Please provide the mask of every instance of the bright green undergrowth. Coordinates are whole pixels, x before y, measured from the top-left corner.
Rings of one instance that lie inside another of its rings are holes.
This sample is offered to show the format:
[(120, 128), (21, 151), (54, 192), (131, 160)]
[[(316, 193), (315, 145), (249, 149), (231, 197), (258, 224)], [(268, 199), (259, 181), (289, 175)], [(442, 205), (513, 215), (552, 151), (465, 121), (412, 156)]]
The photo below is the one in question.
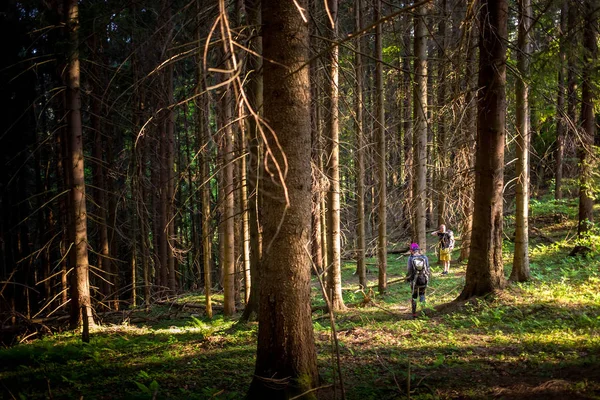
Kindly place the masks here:
[[(568, 394), (588, 394), (600, 391), (599, 383), (585, 375), (600, 365), (600, 251), (591, 238), (592, 251), (585, 257), (568, 257), (568, 252), (577, 243), (567, 231), (556, 229), (555, 243), (532, 240), (530, 248), (532, 281), (512, 284), (500, 295), (470, 302), (446, 311), (439, 311), (438, 307), (455, 299), (463, 288), (466, 265), (452, 265), (450, 275), (442, 276), (435, 255), (430, 256), (434, 274), (418, 319), (409, 318), (410, 287), (401, 281), (406, 269), (406, 255), (393, 255), (388, 258), (388, 288), (386, 294), (378, 295), (376, 259), (369, 259), (368, 279), (372, 292), (359, 290), (354, 262), (343, 263), (344, 300), (350, 306), (348, 311), (336, 315), (339, 351), (348, 399), (392, 399), (406, 397), (410, 381), (411, 398), (490, 398), (500, 382), (522, 382), (525, 376), (532, 388), (539, 382), (562, 378)], [(88, 399), (241, 399), (253, 376), (257, 323), (239, 324), (218, 314), (212, 321), (195, 314), (200, 311), (175, 311), (167, 306), (153, 307), (150, 313), (133, 313), (130, 323), (105, 326), (94, 332), (90, 344), (83, 344), (75, 333), (62, 333), (0, 351), (0, 389), (4, 398), (29, 399), (69, 399), (82, 397)], [(313, 316), (320, 374), (325, 385), (334, 381), (333, 354), (329, 317), (317, 310)], [(557, 206), (532, 204), (534, 215), (556, 216)], [(513, 244), (507, 240), (504, 246), (506, 278), (510, 274)], [(316, 278), (313, 287), (313, 307), (324, 305)], [(201, 294), (192, 294), (177, 300), (184, 303), (203, 303)], [(564, 213), (572, 217), (573, 204), (566, 202)], [(364, 294), (371, 297), (371, 302), (364, 304)], [(556, 224), (565, 223), (561, 216)]]

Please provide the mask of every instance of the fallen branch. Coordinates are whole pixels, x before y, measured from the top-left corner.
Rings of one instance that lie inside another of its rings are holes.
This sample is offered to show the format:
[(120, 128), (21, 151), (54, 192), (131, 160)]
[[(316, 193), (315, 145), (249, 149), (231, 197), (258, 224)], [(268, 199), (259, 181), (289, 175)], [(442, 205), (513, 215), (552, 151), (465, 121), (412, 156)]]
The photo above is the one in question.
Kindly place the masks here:
[(533, 226), (531, 226), (531, 230), (535, 232), (538, 236), (543, 238), (551, 243), (555, 244), (556, 242), (555, 240), (546, 235), (539, 229)]
[[(171, 301), (166, 301), (163, 300), (155, 302), (155, 304), (168, 306), (172, 308), (176, 308), (182, 310), (186, 308), (192, 308), (192, 309), (205, 311), (206, 307), (206, 305), (205, 304), (193, 303), (178, 303)], [(218, 304), (213, 304), (213, 308), (219, 309), (223, 307)]]

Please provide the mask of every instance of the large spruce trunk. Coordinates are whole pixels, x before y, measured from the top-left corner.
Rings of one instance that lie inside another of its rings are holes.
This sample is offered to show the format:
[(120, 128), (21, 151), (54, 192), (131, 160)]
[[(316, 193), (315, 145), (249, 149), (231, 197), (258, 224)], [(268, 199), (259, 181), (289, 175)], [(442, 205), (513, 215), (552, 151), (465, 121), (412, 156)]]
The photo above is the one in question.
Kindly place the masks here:
[(475, 186), (473, 223), (470, 256), (467, 267), (465, 286), (458, 299), (466, 299), (491, 293), (503, 287), (505, 282), (502, 255), (503, 221), (503, 201), (502, 194), (503, 184), (506, 99), (505, 89), (506, 79), (506, 51), (508, 4), (506, 0), (488, 1), (481, 1), (480, 16), (480, 43), (478, 110), (477, 145), (475, 168), (476, 178)]
[[(310, 95), (308, 60), (309, 37), (308, 28), (294, 2), (269, 0), (262, 3), (264, 59), (272, 62), (264, 62), (264, 106), (265, 118), (271, 129), (267, 133), (268, 160), (267, 165), (272, 174), (264, 178), (263, 251), (260, 273), (260, 301), (257, 357), (254, 376), (248, 395), (250, 399), (285, 399), (305, 392), (317, 385), (317, 366), (310, 305), (310, 283), (311, 177), (310, 156), (311, 152)], [(298, 7), (308, 10), (307, 0), (298, 0)], [(284, 181), (278, 171), (285, 173)]]

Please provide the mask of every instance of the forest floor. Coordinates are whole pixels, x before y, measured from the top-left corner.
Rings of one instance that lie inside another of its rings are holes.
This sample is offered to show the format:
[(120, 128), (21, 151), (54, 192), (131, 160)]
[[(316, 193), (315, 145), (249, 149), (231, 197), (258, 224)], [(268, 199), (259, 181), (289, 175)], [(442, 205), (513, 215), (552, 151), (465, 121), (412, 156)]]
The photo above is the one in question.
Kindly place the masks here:
[[(532, 202), (530, 251), (532, 280), (526, 283), (508, 285), (504, 291), (492, 297), (463, 303), (452, 303), (464, 285), (466, 265), (452, 264), (450, 275), (441, 275), (435, 256), (431, 256), (434, 274), (427, 296), (427, 303), (416, 320), (409, 316), (410, 292), (408, 285), (400, 282), (406, 270), (406, 255), (389, 256), (388, 275), (388, 292), (382, 296), (374, 294), (368, 302), (358, 288), (354, 262), (343, 266), (344, 297), (349, 310), (335, 315), (344, 390), (347, 399), (600, 399), (600, 236), (593, 236), (583, 243), (574, 241), (576, 202)], [(200, 294), (189, 294), (176, 299), (177, 304), (154, 306), (149, 311), (131, 310), (106, 315), (100, 328), (94, 331), (90, 344), (81, 343), (78, 333), (64, 332), (0, 350), (0, 397), (11, 399), (241, 399), (253, 377), (257, 323), (237, 324), (237, 318), (226, 318), (218, 314), (208, 321), (194, 305), (203, 303)], [(314, 284), (313, 320), (322, 388), (319, 399), (341, 399), (341, 386), (335, 370), (335, 355), (328, 315), (323, 314), (319, 286)], [(511, 219), (508, 215), (504, 249), (506, 277), (510, 274), (512, 260)], [(567, 255), (577, 243), (593, 248), (586, 256), (572, 257)], [(373, 266), (368, 278), (376, 293), (377, 271)]]

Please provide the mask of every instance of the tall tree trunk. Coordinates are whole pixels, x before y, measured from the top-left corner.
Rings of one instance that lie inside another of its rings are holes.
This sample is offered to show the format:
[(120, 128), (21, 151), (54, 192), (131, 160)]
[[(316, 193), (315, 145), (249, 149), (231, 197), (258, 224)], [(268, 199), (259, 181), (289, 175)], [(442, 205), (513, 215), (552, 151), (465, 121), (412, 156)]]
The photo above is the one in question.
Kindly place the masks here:
[(565, 90), (566, 66), (566, 42), (565, 38), (566, 32), (566, 23), (569, 4), (568, 0), (564, 0), (561, 5), (559, 31), (559, 66), (557, 82), (557, 101), (556, 124), (556, 139), (555, 162), (555, 199), (560, 200), (563, 194), (562, 191), (563, 169), (564, 159), (564, 146), (566, 130)]
[[(138, 165), (139, 161), (136, 147), (133, 148), (131, 154), (131, 169), (129, 173), (131, 177), (130, 184), (131, 201), (131, 206), (129, 214), (129, 220), (132, 227), (130, 236), (131, 238), (131, 262), (130, 266), (131, 278), (131, 306), (135, 308), (137, 305), (137, 262), (139, 245), (138, 247), (139, 226), (138, 228), (139, 219), (137, 211), (137, 206), (138, 198), (136, 194), (138, 186)], [(137, 101), (135, 93), (132, 100), (132, 115), (135, 115), (137, 108)], [(131, 140), (135, 143), (136, 137), (136, 123), (132, 124), (132, 135)]]
[[(132, 239), (134, 248), (139, 248), (139, 260), (141, 260), (143, 285), (142, 286), (144, 293), (143, 299), (147, 310), (150, 301), (149, 288), (149, 269), (146, 244), (145, 239), (146, 236), (144, 227), (146, 218), (142, 218), (143, 212), (143, 198), (142, 194), (143, 170), (143, 161), (140, 141), (138, 140), (142, 139), (140, 135), (142, 108), (143, 107), (142, 96), (143, 89), (135, 87), (132, 93), (132, 105), (131, 109), (132, 115), (132, 141), (134, 145), (132, 149), (133, 168), (131, 178), (131, 189), (132, 209), (131, 216), (133, 228)], [(130, 4), (129, 8), (132, 18), (132, 26), (131, 43), (132, 47), (137, 47), (138, 34), (137, 33), (137, 4)], [(140, 75), (140, 54), (136, 52), (132, 55), (131, 62), (131, 69), (133, 82), (138, 82)], [(134, 303), (137, 298), (134, 289), (132, 299)]]
[[(98, 246), (99, 250), (97, 268), (106, 274), (102, 278), (101, 282), (102, 294), (109, 299), (113, 289), (110, 284), (111, 259), (109, 251), (108, 226), (106, 194), (105, 176), (103, 161), (103, 142), (102, 138), (103, 132), (100, 121), (101, 109), (101, 100), (99, 97), (102, 90), (98, 84), (95, 88), (91, 97), (91, 113), (90, 117), (91, 127), (95, 135), (94, 146), (94, 158), (92, 166), (95, 190), (95, 203), (97, 206), (97, 211), (99, 238)], [(99, 68), (95, 68), (95, 73), (99, 75)], [(97, 48), (98, 44), (94, 43), (92, 48)], [(108, 306), (109, 302), (103, 302), (103, 305)]]
[[(148, 157), (151, 161), (155, 156), (157, 162), (150, 162), (151, 176), (151, 180), (150, 184), (151, 188), (157, 188), (158, 194), (151, 191), (152, 195), (152, 206), (151, 210), (152, 216), (151, 221), (152, 243), (154, 263), (154, 284), (157, 288), (157, 295), (161, 296), (164, 291), (163, 276), (163, 248), (162, 243), (163, 233), (162, 212), (161, 202), (163, 199), (162, 181), (161, 177), (162, 165), (162, 155), (161, 146), (162, 124), (159, 117), (157, 122), (157, 126), (155, 132), (156, 137), (152, 138), (152, 142), (148, 147)], [(166, 248), (164, 253), (166, 259)]]
[[(363, 75), (364, 73), (362, 59), (362, 37), (357, 37), (356, 42), (355, 62), (356, 78), (355, 103), (355, 118), (357, 166), (356, 173), (357, 199), (357, 248), (356, 252), (357, 264), (357, 272), (359, 279), (359, 284), (361, 288), (366, 290), (367, 286), (366, 269), (365, 259), (366, 255), (365, 222), (365, 186), (364, 182), (365, 170), (365, 142), (363, 124)], [(355, 31), (359, 32), (362, 28), (362, 0), (355, 0)]]
[[(170, 247), (172, 216), (172, 167), (173, 169), (171, 150), (173, 137), (172, 112), (169, 107), (172, 102), (172, 66), (159, 71), (161, 90), (158, 101), (160, 109), (159, 113), (160, 151), (159, 157), (160, 173), (160, 198), (158, 206), (159, 213), (158, 240), (159, 257), (160, 261), (159, 270), (161, 288), (164, 294), (170, 289), (172, 284), (170, 271), (172, 264), (172, 252)], [(160, 30), (162, 31), (162, 49), (160, 56), (165, 59), (168, 57), (172, 31), (171, 18), (171, 7), (167, 0), (162, 0), (159, 19)]]
[[(579, 55), (580, 44), (582, 39), (578, 24), (580, 15), (578, 3), (570, 2), (568, 10), (567, 21), (567, 87), (567, 133), (565, 138), (565, 147), (568, 147), (566, 143), (575, 141), (578, 134), (578, 120), (577, 107), (579, 102), (578, 93), (578, 81), (581, 72), (578, 59)], [(566, 162), (563, 167), (567, 167)]]
[(422, 249), (426, 249), (426, 210), (427, 206), (426, 201), (427, 190), (426, 186), (427, 170), (427, 144), (428, 134), (427, 111), (428, 104), (427, 89), (427, 30), (425, 22), (426, 12), (426, 6), (420, 6), (415, 12), (414, 22), (415, 26), (414, 51), (415, 59), (415, 80), (414, 105), (414, 116), (415, 120), (414, 137), (413, 143), (415, 147), (414, 160), (414, 167), (415, 171), (414, 176), (415, 215), (416, 239)]
[(167, 151), (166, 163), (167, 195), (166, 232), (167, 250), (168, 286), (171, 293), (176, 293), (178, 285), (173, 249), (177, 244), (175, 233), (176, 232), (175, 225), (175, 176), (174, 169), (175, 163), (174, 159), (175, 155), (175, 113), (171, 106), (174, 102), (173, 90), (174, 82), (174, 67), (171, 63), (167, 68), (167, 103), (168, 109), (166, 119)]
[[(381, 295), (387, 290), (387, 194), (386, 161), (385, 120), (383, 79), (382, 32), (382, 23), (376, 24), (375, 39), (375, 58), (376, 62), (375, 77), (375, 126), (377, 146), (375, 150), (378, 175), (378, 239), (377, 244), (378, 266), (378, 290)], [(374, 0), (374, 21), (378, 21), (381, 17), (381, 0)]]
[(466, 70), (466, 76), (467, 88), (465, 98), (465, 115), (464, 130), (465, 134), (463, 151), (466, 159), (465, 165), (467, 169), (466, 177), (467, 187), (463, 190), (462, 203), (463, 214), (464, 216), (461, 229), (461, 250), (459, 258), (461, 262), (468, 259), (470, 255), (472, 232), (473, 210), (474, 185), (475, 177), (473, 156), (475, 148), (475, 139), (477, 128), (477, 104), (476, 100), (477, 84), (477, 68), (476, 64), (477, 54), (476, 50), (478, 34), (476, 14), (474, 16), (468, 31)]
[[(201, 250), (202, 247), (199, 238), (198, 231), (200, 224), (197, 218), (199, 214), (198, 206), (200, 202), (197, 196), (198, 191), (194, 183), (197, 172), (193, 166), (192, 148), (194, 145), (190, 137), (188, 125), (188, 107), (184, 104), (184, 120), (185, 126), (184, 131), (186, 152), (185, 150), (185, 160), (187, 168), (188, 191), (186, 195), (191, 202), (190, 207), (190, 232), (191, 240), (189, 265), (190, 277), (192, 286), (195, 286), (203, 280), (200, 264)], [(200, 96), (199, 83), (201, 81), (197, 80), (194, 95)], [(196, 137), (200, 138), (199, 132), (200, 128), (199, 123), (196, 127)], [(197, 55), (197, 70), (199, 66), (200, 55)], [(198, 97), (195, 98), (197, 108), (200, 103)], [(201, 72), (198, 69), (196, 76)], [(197, 115), (201, 112), (197, 109)], [(198, 116), (195, 121), (199, 121)]]
[[(259, 310), (258, 304), (259, 296), (259, 268), (261, 256), (261, 235), (259, 223), (259, 211), (262, 207), (258, 184), (260, 180), (262, 163), (260, 161), (261, 153), (260, 149), (258, 117), (262, 108), (262, 58), (251, 53), (248, 57), (249, 70), (248, 81), (248, 99), (250, 106), (257, 115), (248, 117), (247, 126), (249, 137), (249, 176), (248, 185), (249, 189), (248, 214), (250, 237), (250, 274), (251, 280), (250, 295), (241, 319), (247, 321), (256, 316)], [(262, 41), (259, 30), (261, 25), (260, 14), (260, 0), (246, 0), (246, 8), (248, 15), (248, 23), (254, 31), (254, 36), (249, 47), (257, 54), (262, 54)]]
[[(426, 28), (427, 33), (432, 32), (427, 38), (427, 72), (426, 76), (427, 94), (427, 110), (425, 113), (426, 117), (427, 135), (427, 143), (426, 158), (425, 162), (426, 170), (425, 200), (426, 204), (425, 217), (425, 224), (427, 228), (428, 221), (434, 226), (438, 227), (437, 214), (435, 211), (435, 189), (438, 184), (436, 181), (436, 173), (435, 162), (437, 158), (437, 138), (435, 134), (435, 129), (434, 118), (436, 107), (436, 98), (434, 89), (437, 85), (436, 66), (439, 66), (434, 57), (437, 38), (434, 33), (430, 15), (435, 13), (433, 8), (429, 8), (423, 18)], [(428, 238), (425, 233), (425, 240)], [(433, 169), (428, 167), (433, 165)]]
[[(236, 309), (235, 298), (235, 236), (234, 213), (235, 206), (233, 174), (234, 169), (233, 160), (233, 145), (232, 108), (231, 85), (226, 85), (221, 99), (222, 125), (221, 129), (223, 134), (222, 158), (223, 162), (222, 175), (222, 184), (223, 196), (221, 200), (223, 207), (223, 241), (222, 264), (224, 299), (224, 315), (233, 315)], [(221, 21), (221, 35), (223, 42), (223, 53), (226, 58), (226, 64), (227, 70), (232, 71), (233, 67), (232, 59), (233, 55), (229, 50), (228, 44), (225, 39), (226, 34), (224, 25)], [(219, 7), (222, 19), (227, 17), (227, 11), (224, 0), (219, 0)], [(227, 80), (230, 76), (223, 75), (223, 81)]]
[[(328, 88), (329, 90), (326, 107), (329, 112), (327, 123), (327, 175), (329, 179), (329, 190), (327, 196), (328, 261), (327, 276), (327, 288), (332, 309), (336, 311), (346, 309), (342, 297), (341, 272), (341, 226), (339, 152), (339, 111), (338, 107), (339, 99), (339, 67), (338, 60), (339, 46), (333, 45), (329, 54), (328, 64), (329, 72)], [(328, 31), (331, 41), (337, 40), (338, 26), (338, 0), (327, 0), (333, 26), (329, 27)]]
[(438, 114), (437, 121), (437, 160), (438, 166), (436, 175), (437, 187), (437, 224), (446, 224), (446, 193), (448, 189), (448, 184), (449, 156), (448, 139), (449, 131), (447, 128), (447, 95), (449, 86), (446, 65), (449, 63), (447, 58), (449, 38), (449, 32), (447, 20), (450, 16), (448, 14), (448, 5), (446, 0), (442, 0), (440, 5), (442, 13), (438, 28), (438, 48), (437, 105)]
[[(402, 63), (403, 69), (403, 90), (404, 94), (403, 107), (403, 122), (405, 157), (404, 159), (406, 172), (405, 177), (406, 197), (404, 214), (407, 218), (408, 226), (410, 230), (411, 241), (416, 242), (416, 231), (414, 201), (414, 193), (413, 189), (414, 173), (413, 116), (412, 109), (413, 103), (411, 63), (412, 56), (410, 50), (411, 34), (408, 32), (403, 35), (403, 59)], [(410, 18), (406, 16), (406, 24), (410, 26)]]
[[(313, 206), (312, 213), (312, 230), (311, 249), (312, 261), (317, 273), (322, 273), (324, 264), (324, 254), (328, 250), (322, 246), (323, 242), (322, 222), (321, 219), (322, 214), (321, 203), (326, 189), (322, 185), (324, 181), (321, 166), (321, 161), (323, 154), (321, 143), (320, 104), (319, 98), (321, 76), (320, 59), (313, 58), (310, 65), (311, 89), (311, 153)], [(309, 23), (309, 27), (311, 39), (311, 48), (313, 52), (320, 52), (319, 43), (317, 21), (313, 18)], [(309, 0), (309, 6), (313, 15), (319, 15), (321, 2), (313, 0)]]
[[(212, 240), (210, 195), (211, 189), (210, 178), (210, 157), (212, 145), (210, 131), (210, 126), (208, 123), (208, 117), (209, 109), (206, 94), (199, 96), (200, 102), (200, 106), (198, 110), (198, 120), (201, 141), (204, 145), (204, 149), (201, 161), (201, 169), (200, 173), (202, 177), (203, 183), (201, 190), (202, 218), (202, 244), (204, 281), (205, 309), (208, 318), (211, 319), (213, 315), (212, 302)], [(199, 83), (203, 92), (205, 87), (203, 78)]]
[[(233, 87), (228, 83), (224, 88), (224, 92), (221, 98), (221, 128), (223, 136), (222, 157), (223, 162), (222, 173), (222, 188), (223, 196), (221, 200), (223, 208), (222, 221), (223, 234), (222, 241), (222, 266), (224, 297), (224, 315), (233, 315), (236, 309), (235, 296), (235, 233), (234, 214), (235, 206), (233, 173), (234, 169), (233, 160), (233, 146), (232, 111), (233, 103), (231, 93)], [(219, 10), (221, 17), (221, 37), (223, 41), (223, 53), (227, 70), (233, 71), (235, 66), (233, 60), (234, 55), (231, 50), (227, 40), (228, 18), (224, 0), (219, 0)], [(223, 73), (222, 80), (226, 81), (230, 77)]]
[(222, 265), (224, 296), (224, 315), (232, 315), (235, 313), (235, 259), (234, 253), (235, 247), (234, 238), (235, 234), (234, 219), (234, 199), (233, 176), (233, 149), (232, 136), (233, 134), (231, 124), (232, 117), (231, 112), (231, 106), (229, 90), (227, 89), (224, 94), (222, 99), (221, 108), (224, 114), (222, 130), (223, 130), (223, 179), (222, 183), (223, 189), (223, 215), (222, 222), (224, 230), (223, 234), (223, 252)]
[[(177, 291), (177, 280), (174, 254), (173, 249), (176, 245), (175, 230), (175, 175), (174, 171), (175, 161), (175, 113), (172, 107), (174, 103), (174, 67), (173, 63), (169, 63), (163, 76), (164, 80), (164, 88), (166, 97), (164, 105), (165, 109), (165, 132), (166, 136), (164, 142), (165, 148), (164, 152), (165, 156), (164, 165), (166, 196), (164, 230), (165, 228), (166, 256), (166, 265), (167, 281), (163, 283), (168, 287), (169, 291), (173, 294)], [(163, 57), (170, 57), (172, 52), (169, 50), (172, 45), (172, 39), (174, 34), (174, 30), (172, 16), (172, 3), (167, 0), (163, 0), (162, 5), (162, 9), (164, 16), (164, 35), (165, 41), (163, 53)]]
[(528, 220), (529, 198), (529, 151), (530, 143), (529, 80), (530, 38), (532, 13), (531, 0), (520, 0), (519, 5), (518, 47), (517, 60), (517, 67), (519, 71), (519, 76), (516, 81), (516, 150), (517, 154), (516, 173), (516, 201), (515, 224), (515, 246), (512, 271), (510, 277), (510, 281), (524, 282), (530, 279), (528, 248)]
[[(313, 150), (317, 167), (319, 171), (325, 171), (325, 155), (322, 149), (324, 138), (323, 120), (322, 116), (323, 112), (322, 102), (321, 101), (323, 94), (322, 84), (323, 80), (323, 74), (318, 74), (315, 78), (317, 83), (315, 105), (315, 129), (316, 129), (314, 142), (316, 146)], [(326, 191), (329, 190), (329, 180), (326, 176), (321, 178), (320, 192), (318, 196), (320, 204), (318, 208), (320, 213), (319, 218), (321, 236), (320, 241), (322, 259), (321, 264), (323, 270), (329, 265), (328, 247), (327, 210), (327, 200)]]
[(166, 115), (162, 115), (159, 122), (160, 136), (160, 152), (159, 156), (160, 172), (159, 202), (158, 206), (159, 214), (159, 230), (158, 235), (159, 257), (160, 261), (159, 266), (159, 271), (161, 290), (164, 294), (168, 286), (168, 229), (167, 224), (169, 223), (168, 212), (168, 204), (169, 200), (168, 193), (168, 149), (168, 140), (166, 126)]
[[(257, 356), (254, 377), (248, 393), (248, 399), (286, 399), (303, 393), (318, 385), (318, 374), (310, 305), (310, 255), (308, 251), (310, 238), (311, 192), (310, 154), (311, 150), (309, 59), (309, 44), (308, 27), (299, 14), (299, 10), (308, 10), (307, 1), (285, 2), (277, 0), (263, 0), (262, 17), (263, 24), (264, 58), (273, 62), (264, 63), (264, 102), (265, 118), (273, 132), (267, 135), (267, 145), (273, 155), (267, 160), (270, 171), (285, 173), (285, 178), (279, 174), (274, 181), (268, 177), (263, 180), (265, 192), (270, 195), (264, 197), (264, 251), (261, 266), (261, 282)], [(281, 169), (287, 164), (287, 171)]]
[(503, 203), (502, 193), (503, 185), (506, 96), (505, 92), (506, 78), (506, 52), (508, 5), (506, 0), (482, 0), (480, 9), (479, 74), (477, 148), (475, 169), (476, 174), (471, 252), (467, 267), (465, 286), (457, 299), (466, 299), (491, 293), (503, 287), (505, 283), (502, 255)]
[(135, 194), (137, 211), (136, 215), (139, 220), (139, 242), (141, 246), (141, 254), (143, 275), (144, 293), (144, 300), (146, 308), (149, 307), (151, 300), (151, 284), (152, 286), (150, 268), (150, 248), (151, 246), (147, 226), (147, 213), (145, 212), (146, 206), (144, 205), (145, 193), (143, 182), (145, 165), (144, 148), (140, 149), (136, 147), (135, 152), (137, 153), (136, 190)]
[(598, 0), (585, 0), (584, 5), (585, 24), (583, 34), (583, 45), (584, 49), (583, 60), (582, 102), (581, 109), (581, 137), (578, 151), (580, 167), (579, 174), (579, 198), (578, 233), (579, 237), (583, 236), (590, 228), (593, 221), (594, 194), (592, 189), (593, 183), (592, 172), (596, 169), (594, 165), (594, 139), (596, 130), (595, 105), (597, 98), (597, 89), (595, 81), (598, 64), (597, 59), (598, 52), (597, 37), (596, 33), (598, 28), (597, 18), (598, 12)]
[(70, 145), (71, 165), (71, 198), (70, 211), (74, 228), (72, 240), (73, 244), (74, 278), (75, 287), (72, 292), (71, 305), (71, 327), (82, 327), (82, 341), (89, 342), (89, 329), (94, 323), (92, 312), (89, 282), (89, 269), (87, 245), (87, 215), (86, 211), (84, 162), (80, 88), (79, 43), (79, 13), (77, 0), (69, 0), (67, 4), (67, 22), (66, 27), (69, 40), (69, 49), (66, 82), (68, 113), (67, 120)]
[(201, 26), (200, 13), (202, 2), (201, 0), (197, 0), (198, 20), (198, 27), (196, 39), (198, 44), (197, 63), (197, 79), (195, 91), (196, 96), (196, 100), (198, 139), (202, 149), (202, 153), (200, 159), (200, 175), (202, 184), (200, 190), (201, 217), (202, 268), (204, 280), (205, 310), (208, 319), (212, 319), (213, 315), (212, 300), (212, 239), (210, 194), (211, 190), (210, 179), (210, 156), (213, 143), (210, 132), (209, 115), (208, 96), (205, 92), (206, 88), (206, 72), (202, 67), (202, 56), (203, 42), (200, 27)]
[[(68, 274), (68, 261), (70, 258), (67, 253), (69, 248), (68, 244), (73, 236), (71, 232), (73, 225), (71, 222), (70, 208), (70, 196), (61, 196), (59, 200), (59, 219), (62, 223), (63, 229), (59, 246), (61, 275), (60, 279), (61, 285), (61, 300), (60, 304), (64, 305), (67, 304), (69, 295)], [(61, 127), (56, 134), (56, 146), (60, 154), (58, 158), (56, 172), (58, 179), (58, 185), (61, 191), (70, 190), (71, 184), (69, 150), (68, 135), (66, 127)], [(66, 111), (66, 95), (63, 91), (63, 98), (61, 104), (65, 115)]]
[[(115, 259), (119, 259), (117, 241), (117, 219), (119, 203), (117, 196), (113, 195), (112, 192), (107, 192), (108, 198), (108, 219), (109, 247), (111, 249), (111, 257)], [(110, 270), (112, 281), (112, 309), (118, 312), (120, 305), (120, 273), (118, 263), (110, 262), (111, 270)], [(106, 148), (106, 160), (107, 165), (115, 165), (115, 159), (113, 155), (114, 148), (122, 148), (123, 144), (121, 140), (121, 134), (114, 125), (112, 140), (107, 143)], [(114, 187), (118, 184), (118, 180), (110, 177), (105, 177), (108, 179), (106, 183), (107, 187)]]
[(247, 305), (250, 299), (251, 285), (250, 252), (250, 239), (249, 216), (248, 186), (247, 165), (247, 158), (246, 154), (247, 150), (247, 146), (244, 132), (242, 134), (241, 140), (240, 177), (240, 185), (241, 221), (241, 231), (242, 259), (244, 283), (244, 303)]

